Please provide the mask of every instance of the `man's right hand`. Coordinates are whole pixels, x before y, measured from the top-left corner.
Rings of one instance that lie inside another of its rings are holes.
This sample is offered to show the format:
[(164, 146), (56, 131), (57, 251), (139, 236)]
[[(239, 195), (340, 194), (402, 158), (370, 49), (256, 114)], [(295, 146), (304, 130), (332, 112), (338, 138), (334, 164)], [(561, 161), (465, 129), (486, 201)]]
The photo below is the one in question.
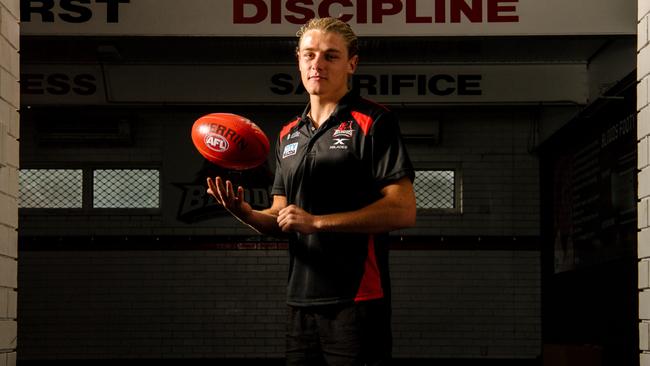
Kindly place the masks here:
[(217, 177), (213, 180), (208, 176), (207, 181), (208, 188), (207, 193), (214, 197), (219, 204), (220, 204), (233, 215), (243, 221), (246, 221), (246, 218), (250, 216), (253, 211), (251, 205), (244, 200), (244, 187), (238, 186), (236, 193), (235, 191), (232, 182), (228, 180), (224, 182), (221, 177)]

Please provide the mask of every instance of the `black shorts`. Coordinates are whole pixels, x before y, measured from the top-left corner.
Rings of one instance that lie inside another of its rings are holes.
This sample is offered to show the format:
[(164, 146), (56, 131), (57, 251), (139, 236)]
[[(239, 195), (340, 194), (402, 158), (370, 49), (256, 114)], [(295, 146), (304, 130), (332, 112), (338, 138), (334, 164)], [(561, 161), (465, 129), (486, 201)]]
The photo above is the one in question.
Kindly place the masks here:
[(343, 305), (336, 305), (305, 307), (289, 306), (286, 343), (286, 353), (287, 365), (388, 365), (392, 354), (391, 313), (390, 302), (383, 300), (372, 300)]

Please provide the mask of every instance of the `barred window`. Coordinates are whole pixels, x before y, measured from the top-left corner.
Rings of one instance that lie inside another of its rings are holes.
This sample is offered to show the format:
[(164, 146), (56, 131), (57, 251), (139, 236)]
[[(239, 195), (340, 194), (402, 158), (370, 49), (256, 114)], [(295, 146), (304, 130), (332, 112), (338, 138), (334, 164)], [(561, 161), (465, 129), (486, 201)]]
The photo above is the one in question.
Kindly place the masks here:
[(451, 210), (458, 209), (459, 204), (458, 193), (459, 187), (457, 183), (455, 170), (417, 170), (414, 185), (417, 207), (419, 209), (440, 209)]
[(155, 208), (159, 207), (159, 174), (158, 170), (95, 170), (93, 178), (93, 207), (98, 208)]
[(131, 209), (151, 209), (160, 207), (160, 172), (156, 169), (101, 169), (86, 168), (82, 169), (20, 169), (19, 174), (19, 208), (58, 209), (91, 209), (108, 208)]
[(19, 196), (18, 203), (20, 208), (82, 208), (82, 188), (83, 170), (53, 169), (24, 169), (19, 171)]

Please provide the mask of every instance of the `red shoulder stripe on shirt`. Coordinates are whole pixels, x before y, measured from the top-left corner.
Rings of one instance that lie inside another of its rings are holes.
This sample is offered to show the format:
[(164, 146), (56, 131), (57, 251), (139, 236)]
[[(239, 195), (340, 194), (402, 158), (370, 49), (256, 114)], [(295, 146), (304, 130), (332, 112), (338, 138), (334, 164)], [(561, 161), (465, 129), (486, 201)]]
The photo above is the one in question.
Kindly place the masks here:
[(352, 111), (351, 114), (353, 118), (354, 118), (361, 128), (364, 133), (364, 135), (368, 135), (371, 125), (372, 127), (373, 120), (370, 116), (357, 111)]
[(381, 282), (381, 278), (375, 252), (374, 239), (374, 235), (370, 235), (368, 241), (368, 251), (364, 267), (364, 273), (354, 301), (361, 301), (377, 299), (384, 297), (383, 288)]
[(297, 119), (291, 122), (290, 122), (283, 127), (279, 135), (279, 139), (282, 140), (291, 130), (300, 120), (300, 118), (297, 118)]

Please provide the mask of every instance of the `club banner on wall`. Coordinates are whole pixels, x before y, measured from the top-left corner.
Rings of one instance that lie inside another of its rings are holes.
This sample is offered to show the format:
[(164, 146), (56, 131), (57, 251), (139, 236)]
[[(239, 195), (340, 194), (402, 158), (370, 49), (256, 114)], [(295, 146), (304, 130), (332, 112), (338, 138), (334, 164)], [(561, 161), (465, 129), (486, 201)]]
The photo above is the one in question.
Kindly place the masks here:
[(617, 103), (603, 107), (591, 116), (582, 118), (560, 131), (541, 148), (541, 159), (543, 188), (546, 198), (545, 235), (548, 239), (547, 246), (553, 254), (554, 264), (553, 273), (559, 273), (626, 258), (636, 258), (637, 214), (637, 165), (636, 120), (634, 88), (630, 88), (624, 99), (617, 99)]
[(426, 36), (551, 35), (636, 34), (636, 0), (396, 0), (182, 0), (21, 0), (21, 35), (110, 35), (171, 36), (293, 36), (299, 25), (314, 17), (334, 16), (349, 22), (361, 36)]
[[(220, 177), (233, 183), (235, 187), (240, 186), (244, 187), (244, 196), (246, 201), (255, 209), (261, 210), (270, 207), (272, 198), (269, 192), (273, 181), (273, 174), (267, 163), (255, 168), (242, 171), (221, 168), (205, 160), (202, 160), (201, 168), (196, 171), (192, 181), (176, 182), (172, 183), (176, 190), (182, 192), (177, 209), (176, 220), (189, 224), (200, 222), (223, 216), (231, 217), (229, 213), (206, 192), (206, 177)], [(194, 165), (196, 158), (187, 160), (186, 164)], [(174, 192), (177, 197), (179, 192)]]
[[(26, 65), (21, 68), (21, 102), (28, 105), (65, 104), (95, 105), (129, 103), (202, 104), (303, 104), (309, 99), (302, 85), (295, 65), (106, 65), (102, 67), (95, 65)], [(566, 64), (538, 65), (534, 64), (502, 65), (377, 65), (361, 66), (351, 82), (362, 94), (380, 103), (391, 104), (488, 103), (559, 103), (586, 104), (588, 91), (587, 71), (585, 64)]]

